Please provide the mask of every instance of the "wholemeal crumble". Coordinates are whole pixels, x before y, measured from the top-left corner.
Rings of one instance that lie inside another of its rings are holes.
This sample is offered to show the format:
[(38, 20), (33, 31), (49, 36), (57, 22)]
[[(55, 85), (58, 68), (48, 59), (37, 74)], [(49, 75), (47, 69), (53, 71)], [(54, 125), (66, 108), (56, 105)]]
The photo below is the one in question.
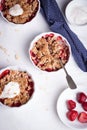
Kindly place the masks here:
[[(28, 73), (23, 71), (13, 70), (8, 69), (4, 71), (0, 74), (0, 102), (4, 104), (5, 105), (12, 107), (17, 107), (22, 105), (28, 102), (28, 101), (31, 97), (34, 91), (34, 83), (31, 77)], [(13, 86), (14, 88), (13, 87), (14, 91), (16, 88), (16, 91), (13, 92), (15, 93), (12, 93), (12, 88)], [(4, 89), (9, 89), (7, 90), (9, 91), (5, 92), (6, 90)], [(19, 90), (18, 88), (19, 85)], [(18, 92), (16, 92), (17, 90)]]
[(4, 17), (10, 22), (17, 24), (23, 24), (32, 20), (35, 16), (36, 15), (39, 8), (39, 1), (37, 0), (4, 0), (2, 7), (3, 7), (2, 12)]
[(69, 58), (70, 53), (68, 44), (67, 44), (66, 40), (61, 37), (63, 36), (55, 36), (54, 33), (50, 33), (48, 34), (47, 34), (38, 39), (33, 45), (33, 46), (30, 50), (30, 55), (31, 59), (35, 65), (39, 68), (44, 71), (50, 71), (48, 72), (55, 71), (56, 71), (60, 69), (61, 68), (62, 68), (61, 64), (60, 63), (60, 59), (59, 61), (60, 57), (64, 65), (66, 64)]

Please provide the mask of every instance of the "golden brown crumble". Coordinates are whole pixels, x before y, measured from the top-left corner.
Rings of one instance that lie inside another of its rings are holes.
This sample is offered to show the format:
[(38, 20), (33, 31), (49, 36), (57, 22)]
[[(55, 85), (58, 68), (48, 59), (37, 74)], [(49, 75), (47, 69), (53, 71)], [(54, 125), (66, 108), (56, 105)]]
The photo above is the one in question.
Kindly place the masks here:
[(38, 40), (34, 44), (31, 50), (30, 51), (31, 58), (35, 65), (38, 67), (42, 70), (49, 71), (55, 71), (61, 68), (61, 67), (60, 63), (59, 58), (61, 58), (64, 65), (67, 63), (69, 56), (69, 47), (66, 42), (67, 41), (63, 40), (61, 36), (56, 37), (55, 35), (51, 33), (52, 34), (48, 34), (44, 36), (43, 36)]
[[(3, 4), (3, 10), (2, 11), (4, 16), (8, 21), (18, 24), (22, 24), (32, 20), (34, 16), (35, 16), (37, 12), (39, 7), (39, 3), (38, 0), (5, 0)], [(9, 13), (9, 9), (15, 5), (18, 4), (19, 4), (23, 10), (23, 14), (18, 16), (11, 16)]]
[(13, 98), (0, 98), (0, 100), (2, 103), (11, 107), (15, 107), (15, 106), (17, 107), (22, 105), (26, 103), (31, 97), (34, 91), (34, 84), (32, 79), (27, 72), (20, 71), (16, 70), (5, 70), (0, 76), (0, 94), (1, 94), (6, 84), (8, 84), (10, 82), (16, 82), (18, 83), (20, 88), (20, 92), (19, 95), (18, 95)]

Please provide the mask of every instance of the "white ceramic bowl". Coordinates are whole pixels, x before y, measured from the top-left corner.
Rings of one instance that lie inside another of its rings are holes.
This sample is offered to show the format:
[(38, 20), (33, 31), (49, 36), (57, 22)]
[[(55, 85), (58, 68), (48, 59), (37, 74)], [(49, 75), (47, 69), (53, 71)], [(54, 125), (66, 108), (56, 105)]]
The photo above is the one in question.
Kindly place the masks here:
[(87, 0), (72, 0), (71, 3), (70, 1), (66, 7), (65, 11), (65, 15), (69, 23), (73, 25), (83, 25), (87, 24)]
[(55, 70), (53, 71), (46, 71), (41, 69), (36, 65), (35, 64), (32, 59), (31, 52), (32, 49), (34, 45), (41, 37), (52, 34), (56, 37), (61, 37), (62, 39), (62, 40), (66, 41), (66, 44), (69, 48), (69, 55), (67, 63), (65, 65), (67, 64), (70, 58), (71, 54), (71, 49), (69, 44), (66, 38), (65, 38), (60, 34), (52, 32), (44, 32), (46, 33), (42, 33), (35, 37), (31, 43), (30, 42), (29, 53), (30, 59), (33, 65), (38, 69), (44, 72), (55, 72)]
[[(31, 20), (27, 21), (24, 23), (19, 23), (17, 24), (13, 22), (11, 22), (6, 18), (5, 17), (3, 14), (3, 12), (4, 11), (0, 10), (1, 15), (5, 21), (11, 24), (12, 25), (22, 25), (32, 22), (33, 19), (35, 19), (40, 10), (40, 0), (38, 0), (39, 6), (38, 4), (38, 9), (35, 14), (35, 15)], [(3, 4), (4, 0), (1, 0), (1, 5), (3, 9)]]
[[(9, 66), (0, 70), (0, 74), (2, 74), (2, 72), (4, 72), (6, 70), (16, 70), (24, 72), (28, 72), (26, 73), (29, 74), (29, 78), (30, 76), (33, 82), (34, 83), (34, 80), (33, 80), (28, 68), (24, 65), (20, 66)], [(33, 83), (33, 91), (32, 89), (33, 93), (31, 93), (31, 95), (27, 102), (21, 105), (20, 105), (16, 107), (20, 107), (26, 105), (32, 98), (35, 90), (34, 87), (35, 83), (34, 85)], [(0, 102), (1, 106), (13, 108), (17, 106), (13, 106), (11, 107), (7, 105), (4, 105), (4, 104)], [(2, 77), (1, 79), (3, 79)]]

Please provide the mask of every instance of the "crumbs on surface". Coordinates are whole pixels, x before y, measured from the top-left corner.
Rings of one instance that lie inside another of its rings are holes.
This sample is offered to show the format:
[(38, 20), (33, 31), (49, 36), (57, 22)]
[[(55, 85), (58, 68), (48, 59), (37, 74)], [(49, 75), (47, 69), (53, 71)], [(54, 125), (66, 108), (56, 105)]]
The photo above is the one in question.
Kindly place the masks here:
[(0, 37), (2, 34), (2, 32), (0, 32)]
[(45, 111), (48, 111), (50, 109), (46, 108), (45, 107)]
[(20, 30), (16, 28), (15, 31), (15, 32), (19, 32)]
[(8, 54), (8, 53), (7, 49), (0, 45), (0, 50), (2, 50), (7, 56)]
[(46, 92), (46, 88), (41, 86), (37, 87), (39, 88), (39, 90)]
[(20, 59), (20, 56), (17, 54), (15, 54), (15, 59), (18, 60)]

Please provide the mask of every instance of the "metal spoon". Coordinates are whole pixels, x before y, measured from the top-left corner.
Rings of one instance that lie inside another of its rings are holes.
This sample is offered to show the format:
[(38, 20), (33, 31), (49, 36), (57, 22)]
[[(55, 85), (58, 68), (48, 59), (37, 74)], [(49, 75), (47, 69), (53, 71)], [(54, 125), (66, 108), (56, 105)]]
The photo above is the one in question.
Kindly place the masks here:
[(60, 63), (66, 74), (66, 79), (68, 84), (71, 89), (76, 89), (77, 87), (77, 86), (72, 78), (68, 73), (64, 65), (63, 64), (61, 59), (59, 59), (60, 61)]

